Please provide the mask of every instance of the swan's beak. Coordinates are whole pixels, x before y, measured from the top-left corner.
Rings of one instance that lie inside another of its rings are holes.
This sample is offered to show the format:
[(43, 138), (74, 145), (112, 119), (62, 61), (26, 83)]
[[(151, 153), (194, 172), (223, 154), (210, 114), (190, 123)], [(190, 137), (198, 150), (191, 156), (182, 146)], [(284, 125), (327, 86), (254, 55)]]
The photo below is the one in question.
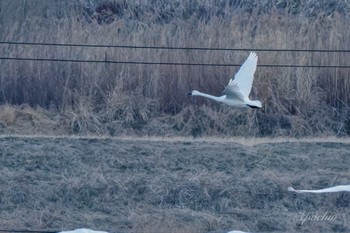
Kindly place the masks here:
[(192, 96), (192, 92), (188, 92), (190, 93), (187, 93), (187, 96)]

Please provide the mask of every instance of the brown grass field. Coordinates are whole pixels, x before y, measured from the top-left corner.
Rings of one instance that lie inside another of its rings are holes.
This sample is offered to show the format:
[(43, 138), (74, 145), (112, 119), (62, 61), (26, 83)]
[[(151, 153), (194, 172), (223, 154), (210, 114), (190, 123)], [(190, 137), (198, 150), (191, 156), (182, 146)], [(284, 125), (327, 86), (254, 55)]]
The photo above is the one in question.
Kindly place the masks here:
[[(306, 67), (302, 68), (266, 67), (261, 65), (287, 65), (350, 66), (350, 3), (346, 0), (268, 0), (193, 0), (189, 1), (151, 0), (138, 1), (116, 0), (0, 0), (0, 231), (26, 229), (34, 231), (57, 231), (84, 227), (114, 233), (222, 233), (235, 229), (250, 232), (350, 232), (350, 194), (345, 192), (322, 194), (298, 194), (286, 191), (289, 186), (299, 189), (318, 189), (349, 183), (350, 165), (350, 116), (349, 112), (350, 92), (350, 68)], [(266, 49), (258, 52), (259, 59), (251, 97), (263, 101), (263, 108), (257, 110), (232, 108), (201, 98), (189, 98), (185, 94), (194, 88), (218, 96), (250, 51), (118, 48), (72, 46), (13, 44), (3, 42), (22, 42), (88, 45), (122, 45), (141, 46), (255, 49)], [(231, 66), (202, 66), (111, 64), (107, 61), (130, 61), (184, 63), (227, 64)], [(105, 61), (100, 63), (24, 60), (11, 60), (7, 58), (27, 58), (93, 60)], [(337, 50), (332, 52), (301, 51), (269, 51), (269, 49)]]
[[(297, 140), (293, 139), (229, 139), (143, 138), (54, 137), (4, 136), (0, 138), (0, 200), (1, 206), (0, 223), (1, 229), (60, 230), (73, 229), (83, 227), (117, 233), (121, 232), (180, 233), (226, 232), (233, 229), (254, 232), (350, 232), (350, 193), (297, 194), (286, 191), (288, 186), (301, 189), (318, 189), (343, 184), (349, 184), (350, 161), (349, 156), (350, 145), (348, 140), (322, 139)], [(317, 219), (306, 218), (307, 214), (314, 216), (328, 214), (336, 217), (329, 219)]]

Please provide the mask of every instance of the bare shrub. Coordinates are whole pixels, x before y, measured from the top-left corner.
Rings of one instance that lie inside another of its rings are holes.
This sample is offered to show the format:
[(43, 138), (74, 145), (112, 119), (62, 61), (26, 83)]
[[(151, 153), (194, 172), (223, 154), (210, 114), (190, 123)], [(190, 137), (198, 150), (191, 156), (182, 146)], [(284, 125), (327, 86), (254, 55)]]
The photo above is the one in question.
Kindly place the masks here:
[(123, 92), (117, 85), (114, 89), (107, 93), (108, 94), (104, 97), (105, 105), (104, 109), (101, 113), (101, 115), (105, 121), (110, 122), (109, 127), (109, 132), (113, 135), (119, 135), (118, 130), (122, 128), (141, 129), (144, 124), (148, 121), (150, 117), (154, 117), (158, 111), (157, 104), (153, 99), (142, 96), (137, 91), (130, 93)]
[(87, 97), (83, 96), (78, 96), (76, 101), (73, 106), (73, 110), (72, 108), (71, 113), (73, 116), (71, 122), (71, 130), (73, 133), (82, 134), (87, 134), (91, 133), (100, 135), (104, 133), (105, 132), (104, 127), (101, 121), (101, 117), (95, 112), (93, 101)]
[(61, 114), (54, 110), (47, 110), (40, 107), (33, 108), (28, 105), (9, 105), (8, 104), (0, 106), (0, 127), (1, 133), (6, 134), (17, 134), (28, 135), (37, 134), (54, 135), (58, 135), (67, 134), (69, 129), (68, 124), (67, 116)]
[(16, 112), (15, 108), (12, 107), (8, 105), (5, 105), (1, 106), (0, 116), (0, 120), (5, 126), (9, 126), (15, 124), (16, 120)]

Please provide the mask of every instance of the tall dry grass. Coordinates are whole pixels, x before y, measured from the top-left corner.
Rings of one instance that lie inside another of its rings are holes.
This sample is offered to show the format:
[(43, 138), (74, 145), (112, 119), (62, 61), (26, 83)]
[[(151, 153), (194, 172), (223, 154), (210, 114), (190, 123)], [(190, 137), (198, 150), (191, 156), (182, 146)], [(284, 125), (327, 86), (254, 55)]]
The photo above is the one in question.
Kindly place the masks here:
[[(123, 134), (130, 132), (143, 134), (200, 135), (215, 135), (268, 136), (341, 135), (346, 134), (349, 97), (349, 69), (303, 68), (284, 68), (258, 67), (251, 96), (263, 100), (263, 109), (256, 111), (232, 109), (201, 98), (191, 99), (185, 95), (189, 90), (196, 89), (216, 95), (220, 95), (229, 78), (237, 71), (239, 67), (215, 67), (78, 63), (22, 61), (10, 61), (2, 60), (0, 64), (0, 103), (26, 104), (59, 110), (74, 115), (70, 128), (74, 133)], [(348, 49), (350, 34), (348, 27), (349, 16), (346, 11), (350, 6), (343, 1), (330, 5), (326, 1), (316, 4), (311, 0), (299, 5), (291, 1), (272, 1), (265, 3), (254, 1), (198, 1), (170, 3), (163, 1), (131, 3), (126, 1), (80, 1), (71, 1), (67, 7), (55, 1), (16, 2), (4, 0), (1, 4), (1, 40), (63, 43), (133, 45), (186, 47), (321, 49)], [(94, 48), (73, 47), (1, 45), (0, 50), (2, 56), (127, 61), (143, 61), (240, 64), (246, 59), (248, 52)], [(350, 53), (259, 52), (259, 64), (344, 65), (348, 65)]]

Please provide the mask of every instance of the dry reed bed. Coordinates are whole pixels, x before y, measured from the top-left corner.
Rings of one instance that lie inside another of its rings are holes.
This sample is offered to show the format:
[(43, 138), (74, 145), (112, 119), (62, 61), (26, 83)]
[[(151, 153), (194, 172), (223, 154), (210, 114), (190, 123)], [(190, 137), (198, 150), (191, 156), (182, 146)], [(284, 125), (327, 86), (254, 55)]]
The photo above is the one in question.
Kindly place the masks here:
[[(193, 88), (219, 95), (231, 75), (237, 71), (238, 67), (207, 67), (78, 63), (19, 61), (1, 61), (0, 66), (0, 102), (12, 104), (27, 104), (48, 109), (57, 109), (62, 113), (71, 115), (70, 132), (84, 134), (88, 133), (116, 135), (130, 134), (155, 135), (175, 135), (280, 136), (338, 135), (345, 135), (350, 132), (347, 109), (349, 98), (349, 69), (301, 68), (270, 68), (258, 67), (252, 95), (262, 100), (265, 107), (257, 112), (231, 109), (203, 99), (188, 99), (185, 94)], [(260, 5), (256, 11), (250, 11), (251, 3), (212, 5), (207, 1), (190, 5), (183, 3), (179, 9), (170, 4), (163, 6), (159, 0), (152, 13), (146, 2), (138, 8), (133, 4), (120, 1), (115, 5), (104, 4), (89, 6), (83, 1), (76, 1), (72, 12), (57, 3), (48, 6), (46, 14), (51, 14), (48, 18), (34, 17), (34, 13), (42, 14), (38, 2), (31, 6), (21, 5), (13, 10), (14, 16), (4, 17), (1, 40), (92, 44), (123, 44), (157, 46), (243, 48), (334, 49), (349, 48), (348, 14), (338, 9), (347, 9), (340, 3), (333, 6), (334, 11), (330, 13), (328, 8), (316, 9), (312, 15), (286, 0), (284, 7), (274, 2), (275, 10), (269, 5)], [(39, 46), (25, 46), (1, 45), (0, 50), (4, 55), (16, 57), (27, 57), (100, 60), (242, 64), (248, 52), (126, 49)], [(259, 52), (259, 64), (343, 65), (348, 65), (350, 53), (313, 53)], [(27, 18), (19, 14), (26, 10)], [(15, 6), (8, 4), (9, 9)], [(313, 1), (308, 1), (310, 7)]]

